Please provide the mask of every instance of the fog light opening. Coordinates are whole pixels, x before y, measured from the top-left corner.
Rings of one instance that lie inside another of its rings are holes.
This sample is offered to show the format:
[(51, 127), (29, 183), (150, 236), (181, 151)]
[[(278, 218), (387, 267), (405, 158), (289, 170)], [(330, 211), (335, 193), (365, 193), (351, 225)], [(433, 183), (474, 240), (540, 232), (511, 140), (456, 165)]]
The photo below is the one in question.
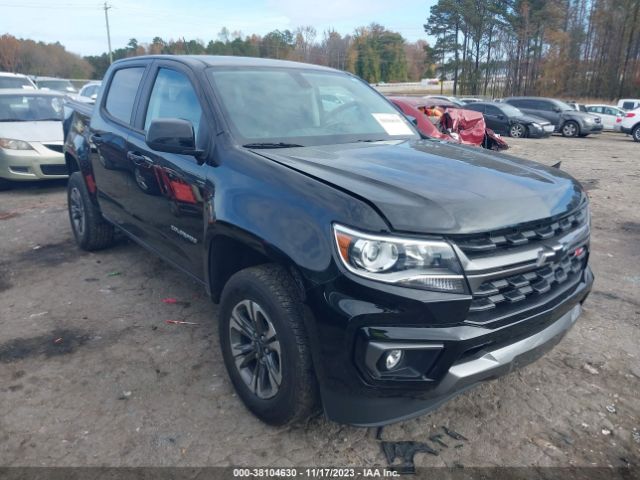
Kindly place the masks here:
[(397, 367), (400, 363), (403, 357), (403, 351), (399, 349), (395, 349), (385, 352), (384, 364), (387, 371), (392, 370)]

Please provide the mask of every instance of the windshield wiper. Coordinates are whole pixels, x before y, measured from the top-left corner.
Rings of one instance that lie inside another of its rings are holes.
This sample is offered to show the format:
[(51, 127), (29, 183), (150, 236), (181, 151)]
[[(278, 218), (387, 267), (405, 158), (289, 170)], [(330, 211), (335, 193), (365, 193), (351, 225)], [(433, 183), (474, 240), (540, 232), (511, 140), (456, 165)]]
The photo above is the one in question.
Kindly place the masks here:
[(259, 142), (257, 143), (248, 143), (243, 145), (243, 147), (248, 148), (260, 149), (261, 148), (285, 148), (304, 147), (304, 145), (296, 144), (292, 143), (278, 142)]

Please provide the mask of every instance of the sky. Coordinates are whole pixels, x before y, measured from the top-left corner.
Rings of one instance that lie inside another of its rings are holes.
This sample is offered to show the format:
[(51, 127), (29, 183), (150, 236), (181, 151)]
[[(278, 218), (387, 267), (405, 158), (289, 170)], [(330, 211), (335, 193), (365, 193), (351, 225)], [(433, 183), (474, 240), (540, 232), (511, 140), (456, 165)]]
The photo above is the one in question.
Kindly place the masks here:
[[(435, 0), (403, 0), (398, 3), (388, 0), (196, 0), (139, 0), (135, 2), (120, 0), (108, 0), (112, 49), (126, 46), (130, 38), (135, 38), (141, 43), (148, 43), (157, 35), (166, 40), (179, 38), (209, 40), (216, 39), (219, 31), (226, 26), (230, 32), (241, 31), (243, 36), (255, 33), (263, 35), (275, 29), (292, 30), (301, 25), (313, 25), (318, 32), (318, 40), (323, 31), (332, 27), (342, 34), (352, 33), (355, 28), (375, 22), (400, 33), (409, 41), (427, 38), (422, 27)], [(69, 51), (83, 55), (99, 54), (108, 50), (103, 4), (97, 0), (0, 0), (0, 34), (8, 33), (16, 37), (48, 42), (60, 41)]]

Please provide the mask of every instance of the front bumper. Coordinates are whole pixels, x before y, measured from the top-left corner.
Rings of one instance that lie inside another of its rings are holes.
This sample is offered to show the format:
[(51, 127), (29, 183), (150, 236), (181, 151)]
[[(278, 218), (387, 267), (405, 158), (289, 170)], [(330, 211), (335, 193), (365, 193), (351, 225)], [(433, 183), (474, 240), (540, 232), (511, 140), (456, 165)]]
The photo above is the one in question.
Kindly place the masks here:
[[(581, 304), (589, 294), (593, 281), (592, 272), (587, 267), (581, 280), (569, 295), (558, 304), (507, 326), (493, 329), (465, 324), (439, 327), (431, 321), (414, 321), (406, 326), (398, 326), (398, 319), (406, 315), (400, 310), (412, 310), (396, 305), (393, 309), (382, 311), (380, 306), (384, 301), (384, 296), (379, 297), (377, 304), (379, 315), (363, 315), (369, 319), (378, 317), (377, 326), (370, 328), (357, 321), (342, 343), (333, 340), (333, 344), (318, 353), (323, 357), (319, 377), (323, 403), (326, 415), (336, 422), (364, 426), (377, 426), (404, 420), (432, 411), (451, 398), (487, 380), (496, 378), (533, 361), (557, 344), (576, 321), (581, 311)], [(431, 345), (440, 344), (445, 347), (421, 382), (378, 382), (366, 376), (356, 367), (358, 353), (348, 345), (364, 330), (369, 340)], [(446, 304), (435, 303), (428, 305), (427, 317), (434, 315), (446, 317), (448, 312), (453, 315), (457, 302)], [(341, 295), (339, 302), (355, 311), (364, 311), (364, 304), (359, 305)], [(318, 332), (321, 344), (323, 335), (335, 335), (336, 322), (324, 325), (322, 333)], [(340, 348), (352, 352), (349, 359), (340, 356)], [(335, 362), (327, 359), (326, 354), (330, 354)], [(328, 367), (339, 371), (327, 372)]]
[[(15, 181), (25, 181), (34, 180), (68, 178), (64, 155), (62, 152), (55, 151), (40, 143), (30, 142), (33, 150), (13, 150), (0, 148), (0, 178)], [(57, 149), (59, 143), (60, 151), (63, 145), (58, 141), (55, 146)]]
[(598, 124), (594, 123), (592, 124), (586, 124), (582, 125), (581, 130), (582, 133), (587, 134), (597, 134), (602, 132), (604, 127), (602, 123)]

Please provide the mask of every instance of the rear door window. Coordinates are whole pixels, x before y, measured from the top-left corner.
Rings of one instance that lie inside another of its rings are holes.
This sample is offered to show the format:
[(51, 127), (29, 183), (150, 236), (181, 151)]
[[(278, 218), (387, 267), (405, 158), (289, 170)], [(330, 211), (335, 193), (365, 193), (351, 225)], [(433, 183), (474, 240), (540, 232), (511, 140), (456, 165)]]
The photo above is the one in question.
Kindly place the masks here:
[(131, 120), (135, 99), (145, 68), (143, 67), (130, 67), (120, 69), (115, 72), (111, 81), (105, 104), (105, 108), (108, 113), (115, 118), (127, 124), (131, 124)]

